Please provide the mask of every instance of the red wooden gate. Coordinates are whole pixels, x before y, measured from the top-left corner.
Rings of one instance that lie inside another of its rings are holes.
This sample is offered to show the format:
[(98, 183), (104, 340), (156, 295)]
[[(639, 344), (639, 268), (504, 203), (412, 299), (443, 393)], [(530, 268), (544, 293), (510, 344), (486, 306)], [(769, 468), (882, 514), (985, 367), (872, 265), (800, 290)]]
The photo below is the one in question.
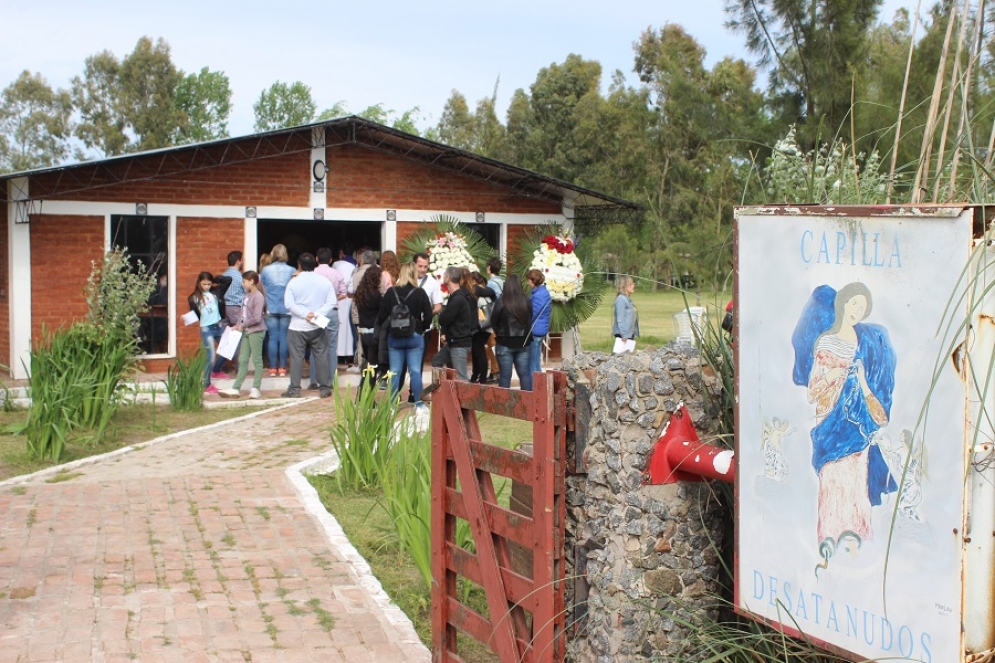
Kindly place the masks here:
[[(563, 540), (565, 516), (564, 469), (567, 412), (565, 374), (558, 372), (535, 373), (533, 393), (456, 381), (452, 370), (435, 374), (440, 386), (433, 397), (432, 524), (433, 577), (432, 597), (433, 661), (439, 663), (458, 662), (457, 630), (490, 647), (503, 663), (551, 663), (564, 660), (565, 637)], [(533, 455), (492, 445), (482, 440), (475, 412), (485, 412), (533, 422)], [(532, 517), (499, 506), (492, 475), (504, 476), (532, 488)], [(483, 615), (459, 601), (456, 581), (461, 576), (484, 588), (488, 615)], [(455, 544), (456, 519), (468, 521), (476, 552), (471, 552)], [(531, 553), (531, 569), (513, 563), (512, 549), (515, 543)]]

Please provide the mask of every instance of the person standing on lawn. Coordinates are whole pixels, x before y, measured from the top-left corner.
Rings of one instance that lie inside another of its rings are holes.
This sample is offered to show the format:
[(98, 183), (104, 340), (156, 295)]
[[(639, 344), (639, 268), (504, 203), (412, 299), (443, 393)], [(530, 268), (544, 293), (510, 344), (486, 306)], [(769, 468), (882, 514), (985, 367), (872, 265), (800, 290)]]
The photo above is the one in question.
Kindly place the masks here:
[(639, 336), (639, 325), (638, 312), (631, 298), (635, 288), (635, 284), (632, 278), (628, 276), (618, 276), (617, 281), (617, 296), (613, 306), (613, 316), (612, 333), (615, 338), (625, 341), (633, 340)]
[(411, 393), (415, 403), (420, 402), (422, 391), (422, 363), (424, 352), (424, 333), (433, 320), (432, 306), (426, 292), (417, 286), (415, 263), (408, 263), (402, 266), (398, 283), (384, 294), (377, 320), (380, 325), (388, 325), (394, 307), (402, 304), (409, 310), (412, 326), (405, 336), (389, 332), (387, 338), (390, 370), (393, 374), (391, 381), (391, 396), (396, 399), (401, 387), (401, 373), (407, 368), (410, 375)]
[(265, 297), (262, 292), (258, 273), (250, 270), (242, 274), (241, 285), (245, 293), (240, 311), (240, 317), (232, 328), (243, 333), (239, 347), (238, 372), (232, 388), (219, 391), (223, 398), (239, 397), (241, 387), (246, 377), (250, 358), (253, 362), (254, 372), (253, 386), (249, 398), (256, 399), (261, 397), (260, 391), (263, 375), (263, 363), (262, 350), (263, 340), (266, 333), (265, 316)]
[(533, 386), (533, 376), (530, 370), (531, 348), (529, 328), (532, 322), (532, 307), (530, 299), (524, 294), (520, 276), (511, 273), (508, 277), (502, 296), (496, 301), (491, 320), (497, 342), (495, 352), (500, 366), (499, 387), (510, 388), (512, 368), (517, 372), (522, 391), (531, 391)]
[(283, 303), (290, 315), (287, 341), (290, 360), (290, 384), (287, 391), (281, 395), (286, 398), (297, 398), (301, 396), (301, 381), (305, 351), (310, 347), (312, 370), (316, 372), (321, 398), (331, 396), (331, 380), (329, 368), (327, 336), (323, 327), (316, 324), (320, 316), (327, 318), (337, 313), (337, 300), (335, 291), (328, 279), (314, 272), (316, 260), (312, 253), (302, 253), (298, 261), (299, 272), (286, 287)]

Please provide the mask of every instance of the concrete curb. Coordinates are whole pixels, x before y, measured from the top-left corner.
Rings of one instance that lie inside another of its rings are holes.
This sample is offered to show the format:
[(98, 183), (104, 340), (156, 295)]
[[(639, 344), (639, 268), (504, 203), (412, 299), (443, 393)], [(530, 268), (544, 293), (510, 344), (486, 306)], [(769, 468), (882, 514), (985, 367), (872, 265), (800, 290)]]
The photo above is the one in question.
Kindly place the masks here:
[(287, 468), (286, 473), (306, 509), (321, 525), (330, 544), (348, 563), (357, 577), (360, 585), (366, 590), (382, 612), (386, 620), (398, 635), (399, 642), (406, 646), (409, 661), (431, 662), (431, 652), (420, 640), (410, 619), (388, 596), (367, 562), (347, 538), (338, 522), (324, 507), (317, 492), (306, 478), (306, 474), (321, 474), (334, 471), (339, 466), (339, 459), (335, 451), (297, 463)]

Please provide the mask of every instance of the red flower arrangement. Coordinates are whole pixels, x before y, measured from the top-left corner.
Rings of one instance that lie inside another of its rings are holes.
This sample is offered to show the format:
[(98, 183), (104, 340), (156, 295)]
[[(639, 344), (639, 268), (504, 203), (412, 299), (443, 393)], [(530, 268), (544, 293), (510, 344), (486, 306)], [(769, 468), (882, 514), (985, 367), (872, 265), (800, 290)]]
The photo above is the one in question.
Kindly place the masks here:
[(553, 235), (547, 235), (542, 239), (542, 243), (546, 244), (549, 248), (554, 250), (558, 253), (563, 254), (567, 254), (572, 253), (574, 249), (574, 245), (572, 241), (568, 239), (562, 239)]

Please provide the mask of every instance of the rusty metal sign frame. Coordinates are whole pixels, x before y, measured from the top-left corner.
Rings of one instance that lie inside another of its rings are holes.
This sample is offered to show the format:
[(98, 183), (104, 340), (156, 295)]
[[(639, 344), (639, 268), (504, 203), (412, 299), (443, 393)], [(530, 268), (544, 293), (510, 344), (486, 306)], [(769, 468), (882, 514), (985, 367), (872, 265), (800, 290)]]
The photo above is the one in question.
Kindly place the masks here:
[[(737, 310), (735, 322), (736, 385), (737, 393), (742, 393), (741, 359), (744, 352), (756, 352), (743, 347), (741, 301), (741, 217), (766, 217), (774, 221), (779, 217), (836, 219), (844, 221), (852, 217), (874, 220), (884, 217), (903, 219), (935, 219), (939, 221), (952, 221), (967, 215), (972, 218), (971, 233), (976, 243), (983, 242), (990, 247), (994, 244), (993, 231), (988, 229), (994, 207), (955, 205), (824, 206), (769, 206), (737, 209), (735, 224), (735, 298)], [(973, 525), (987, 541), (986, 552), (974, 551), (975, 556), (987, 558), (989, 567), (993, 558), (991, 543), (995, 528), (978, 525), (983, 519), (986, 524), (995, 510), (995, 500), (990, 499), (995, 490), (995, 482), (991, 475), (987, 479), (989, 491), (986, 500), (994, 504), (979, 510), (977, 486), (965, 486), (962, 527), (954, 527), (953, 535), (963, 547), (959, 580), (964, 589), (963, 605), (951, 606), (961, 628), (961, 652), (958, 661), (975, 660), (963, 648), (972, 640), (972, 626), (967, 616), (973, 610), (977, 622), (990, 622), (984, 629), (973, 629), (974, 640), (981, 645), (967, 649), (976, 655), (983, 648), (991, 648), (992, 613), (995, 608), (992, 601), (995, 590), (987, 580), (995, 574), (990, 568), (986, 574), (977, 572), (986, 564), (975, 562), (973, 573), (969, 556), (972, 542), (971, 529), (972, 507), (979, 517)], [(971, 429), (965, 430), (965, 461), (977, 465), (977, 456), (982, 453), (986, 459), (995, 458), (994, 444), (995, 430), (986, 438), (981, 421), (986, 418), (983, 402), (995, 389), (992, 376), (984, 377), (995, 363), (992, 356), (995, 345), (995, 323), (986, 357), (964, 358), (966, 368), (958, 369), (969, 376), (972, 370), (977, 374), (974, 378), (981, 396), (972, 403), (970, 394), (965, 394), (964, 414), (974, 428), (974, 439), (980, 432), (982, 440), (971, 443)], [(797, 621), (785, 613), (776, 619), (742, 608), (740, 595), (744, 581), (740, 576), (740, 544), (745, 535), (737, 514), (735, 605), (738, 613), (769, 625), (784, 632), (818, 644), (827, 650), (855, 661), (868, 659), (846, 648), (802, 632)], [(976, 269), (983, 277), (983, 294), (993, 301), (991, 308), (995, 309), (995, 288), (995, 277), (984, 272), (995, 269), (995, 247), (989, 250), (990, 256), (979, 265), (970, 265), (976, 254), (969, 259), (970, 246), (964, 246), (964, 259), (961, 264), (945, 264), (939, 267), (958, 271)], [(740, 513), (744, 482), (748, 477), (740, 471), (743, 460), (742, 445), (757, 443), (756, 436), (742, 429), (742, 403), (736, 410), (737, 468), (736, 512)], [(988, 587), (983, 596), (970, 596), (971, 577), (976, 577)], [(987, 313), (980, 306), (974, 310), (974, 328), (988, 314), (995, 320), (995, 313)], [(988, 460), (989, 474), (995, 475), (995, 461)], [(772, 234), (784, 231), (771, 227)], [(907, 660), (937, 660), (928, 658), (916, 658)], [(750, 389), (756, 389), (757, 385), (751, 384)]]

